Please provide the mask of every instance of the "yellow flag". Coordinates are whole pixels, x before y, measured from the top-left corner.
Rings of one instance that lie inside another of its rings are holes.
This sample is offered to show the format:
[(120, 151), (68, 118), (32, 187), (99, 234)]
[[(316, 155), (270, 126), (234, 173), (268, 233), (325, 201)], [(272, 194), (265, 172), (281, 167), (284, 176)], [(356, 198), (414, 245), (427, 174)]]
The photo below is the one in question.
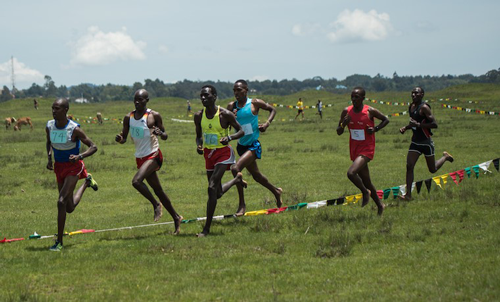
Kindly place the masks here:
[(444, 188), (441, 186), (441, 177), (439, 176), (434, 177), (432, 178), (435, 183), (442, 189)]
[(351, 196), (346, 196), (345, 199), (346, 202), (344, 204), (346, 205), (353, 202), (355, 197), (354, 195), (349, 195)]
[(254, 211), (246, 212), (244, 216), (254, 216), (267, 214), (267, 210), (257, 210), (259, 211)]
[(361, 193), (359, 194), (354, 195), (355, 201), (354, 199), (354, 203), (356, 203), (360, 200), (362, 199), (362, 195)]
[(443, 184), (443, 186), (447, 183), (447, 179), (449, 175), (450, 174), (444, 174), (446, 175), (441, 175), (441, 179)]

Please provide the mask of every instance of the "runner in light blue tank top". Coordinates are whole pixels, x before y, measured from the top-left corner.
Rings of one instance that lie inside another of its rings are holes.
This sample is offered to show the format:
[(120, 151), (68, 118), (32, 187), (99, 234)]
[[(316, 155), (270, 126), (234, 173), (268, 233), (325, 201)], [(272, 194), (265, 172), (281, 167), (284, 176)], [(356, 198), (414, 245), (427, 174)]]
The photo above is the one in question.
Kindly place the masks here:
[(236, 118), (242, 127), (245, 133), (244, 137), (240, 138), (238, 142), (240, 145), (247, 146), (251, 146), (254, 142), (258, 140), (260, 133), (258, 122), (258, 115), (254, 115), (251, 108), (252, 103), (252, 99), (247, 98), (246, 104), (242, 107), (238, 107), (238, 102), (236, 99), (235, 105), (237, 112)]
[[(276, 204), (279, 209), (282, 205), (282, 200), (281, 196), (284, 191), (280, 188), (276, 187), (270, 183), (266, 176), (262, 174), (258, 168), (256, 159), (260, 159), (262, 150), (259, 140), (260, 132), (265, 132), (270, 125), (276, 115), (276, 111), (274, 107), (260, 99), (252, 99), (247, 97), (248, 89), (248, 83), (244, 80), (237, 80), (234, 85), (233, 90), (236, 100), (228, 104), (228, 109), (234, 113), (238, 122), (242, 127), (246, 135), (240, 139), (237, 146), (237, 151), (240, 157), (238, 161), (231, 168), (233, 175), (236, 175), (246, 168), (257, 182), (268, 189), (276, 197)], [(237, 184), (239, 197), (239, 206), (236, 215), (239, 216), (244, 215), (246, 211), (243, 188)], [(262, 124), (258, 125), (258, 114), (260, 109), (270, 112), (266, 122)]]

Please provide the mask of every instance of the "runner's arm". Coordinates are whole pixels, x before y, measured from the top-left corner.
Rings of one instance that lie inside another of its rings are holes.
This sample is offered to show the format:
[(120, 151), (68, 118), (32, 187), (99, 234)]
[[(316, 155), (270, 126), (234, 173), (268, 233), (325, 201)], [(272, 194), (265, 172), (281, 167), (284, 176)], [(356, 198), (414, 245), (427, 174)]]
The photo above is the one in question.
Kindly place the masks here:
[(344, 109), (341, 114), (337, 129), (336, 130), (338, 135), (339, 135), (343, 134), (344, 130), (344, 129), (348, 124), (350, 121), (350, 117), (347, 113), (347, 108), (344, 108)]
[(121, 144), (123, 144), (127, 141), (127, 137), (129, 132), (129, 125), (130, 119), (129, 115), (126, 115), (123, 120), (123, 127), (121, 132), (119, 133), (121, 134), (116, 135), (115, 140), (117, 142)]
[(52, 150), (50, 138), (50, 132), (48, 128), (46, 126), (46, 149), (48, 157), (47, 169), (52, 170), (53, 170), (52, 154)]
[(270, 125), (271, 123), (274, 119), (276, 115), (276, 111), (275, 107), (259, 99), (254, 99), (253, 101), (252, 99), (252, 104), (258, 109), (262, 109), (270, 112), (269, 116), (266, 122), (262, 124), (261, 123), (258, 127), (261, 132), (265, 132)]
[(202, 111), (198, 111), (194, 116), (194, 121), (196, 129), (196, 139), (195, 139), (197, 147), (197, 153), (199, 154), (203, 154), (203, 143), (202, 132), (201, 123), (202, 115)]
[(160, 114), (158, 112), (154, 111), (153, 112), (153, 117), (155, 121), (154, 134), (158, 136), (163, 140), (167, 140), (168, 139), (168, 135), (165, 131), (165, 129), (162, 122), (162, 118)]
[(367, 132), (370, 134), (377, 132), (381, 129), (385, 127), (389, 122), (389, 121), (388, 117), (383, 114), (378, 110), (372, 107), (370, 107), (369, 112), (372, 118), (376, 118), (382, 121), (380, 124), (372, 128), (373, 127), (368, 127)]

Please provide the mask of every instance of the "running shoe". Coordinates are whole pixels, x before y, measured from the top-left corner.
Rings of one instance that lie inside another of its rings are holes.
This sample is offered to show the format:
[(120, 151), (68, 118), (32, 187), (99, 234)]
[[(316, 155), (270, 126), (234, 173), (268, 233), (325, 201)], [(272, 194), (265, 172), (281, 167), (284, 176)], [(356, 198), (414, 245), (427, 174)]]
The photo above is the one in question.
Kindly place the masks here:
[(86, 179), (88, 182), (89, 180), (89, 186), (95, 191), (99, 190), (98, 189), (98, 185), (97, 182), (93, 179), (92, 175), (89, 173)]
[(49, 249), (50, 251), (59, 252), (62, 250), (63, 246), (60, 242), (56, 240), (54, 245)]

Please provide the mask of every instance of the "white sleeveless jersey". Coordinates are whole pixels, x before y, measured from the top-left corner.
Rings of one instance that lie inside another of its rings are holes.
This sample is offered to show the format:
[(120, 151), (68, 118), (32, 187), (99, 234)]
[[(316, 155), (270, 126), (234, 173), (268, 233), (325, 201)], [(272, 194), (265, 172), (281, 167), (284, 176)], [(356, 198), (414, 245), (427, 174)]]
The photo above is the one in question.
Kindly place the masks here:
[(69, 162), (69, 156), (73, 154), (79, 154), (80, 145), (80, 141), (78, 139), (75, 141), (71, 141), (72, 134), (75, 129), (81, 125), (69, 119), (67, 123), (63, 128), (57, 128), (55, 120), (51, 120), (47, 122), (47, 127), (49, 131), (51, 144), (54, 154), (54, 158), (56, 162)]
[(135, 155), (136, 158), (141, 158), (151, 154), (155, 152), (159, 149), (159, 145), (157, 136), (153, 134), (153, 129), (148, 128), (147, 123), (147, 119), (150, 113), (151, 113), (151, 109), (147, 109), (144, 115), (140, 119), (136, 120), (134, 116), (135, 111), (132, 111), (129, 116), (130, 116), (129, 128), (131, 137), (135, 145), (136, 150)]

